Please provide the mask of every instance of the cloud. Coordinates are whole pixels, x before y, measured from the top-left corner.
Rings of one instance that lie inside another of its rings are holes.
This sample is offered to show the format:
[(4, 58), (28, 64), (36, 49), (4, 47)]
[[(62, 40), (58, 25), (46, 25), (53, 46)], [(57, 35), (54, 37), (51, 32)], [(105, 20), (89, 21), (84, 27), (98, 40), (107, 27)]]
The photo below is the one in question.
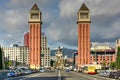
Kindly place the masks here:
[[(75, 19), (76, 22), (77, 20), (78, 19), (74, 16), (77, 16), (77, 12), (81, 6), (83, 2), (87, 5), (91, 12), (91, 22), (92, 20), (91, 27), (91, 41), (103, 42), (107, 40), (107, 41), (112, 42), (116, 42), (114, 41), (120, 37), (119, 30), (120, 30), (119, 26), (120, 18), (119, 1), (117, 1), (117, 0), (113, 2), (112, 0), (103, 0), (105, 1), (99, 0), (93, 0), (95, 1), (87, 0), (77, 0), (73, 2), (73, 0), (62, 0), (59, 6), (60, 12), (60, 16), (65, 19), (66, 18), (70, 19), (71, 18)], [(70, 41), (73, 42), (75, 41), (73, 40), (78, 38), (77, 37), (75, 33), (72, 33), (74, 34), (68, 36), (68, 37), (73, 36), (75, 37)], [(74, 28), (70, 28), (72, 29), (68, 31), (71, 32), (73, 31), (70, 31)], [(76, 25), (75, 25), (76, 27), (78, 26)], [(68, 24), (67, 22), (66, 24)], [(71, 45), (73, 45), (72, 43)], [(66, 41), (67, 43), (67, 40)]]
[[(99, 42), (103, 42), (106, 40), (110, 42), (113, 42), (120, 37), (119, 33), (120, 29), (119, 27), (120, 17), (119, 2), (118, 0), (112, 1), (114, 0), (93, 0), (95, 1), (87, 0), (58, 0), (28, 0), (9, 0), (6, 4), (4, 10), (2, 9), (0, 12), (1, 13), (0, 18), (1, 19), (0, 26), (1, 27), (0, 32), (1, 33), (0, 36), (1, 36), (0, 40), (5, 40), (7, 44), (9, 44), (13, 41), (19, 41), (23, 42), (23, 35), (26, 30), (27, 32), (29, 28), (28, 21), (28, 15), (29, 11), (35, 2), (37, 4), (42, 12), (42, 19), (43, 23), (42, 25), (42, 29), (46, 34), (48, 38), (48, 40), (55, 42), (60, 42), (63, 44), (71, 46), (77, 46), (77, 27), (78, 27), (76, 23), (77, 21), (77, 13), (83, 2), (87, 5), (91, 12), (91, 22), (92, 20), (91, 27), (91, 41)], [(7, 39), (8, 37), (9, 39), (9, 40)]]

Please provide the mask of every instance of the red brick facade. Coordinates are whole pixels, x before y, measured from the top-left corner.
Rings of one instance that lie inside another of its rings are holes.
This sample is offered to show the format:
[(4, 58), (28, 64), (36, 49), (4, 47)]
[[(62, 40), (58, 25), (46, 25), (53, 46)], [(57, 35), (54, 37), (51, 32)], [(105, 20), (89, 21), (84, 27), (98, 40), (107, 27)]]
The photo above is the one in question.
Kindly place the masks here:
[(29, 32), (26, 32), (24, 35), (24, 46), (28, 46), (29, 48)]
[(91, 63), (90, 62), (89, 58), (90, 60), (90, 23), (78, 23), (78, 65), (83, 65)]
[[(105, 51), (97, 51), (96, 49), (96, 52), (91, 53), (90, 58), (90, 62), (91, 64), (95, 62), (97, 62), (97, 63), (102, 65), (105, 66), (110, 66), (111, 61), (112, 62), (115, 62), (116, 61), (116, 57), (115, 50), (106, 50), (106, 54), (105, 55)], [(95, 54), (94, 53), (96, 53), (96, 57)]]
[[(105, 67), (110, 66), (111, 61), (112, 62), (115, 62), (116, 61), (116, 57), (115, 50), (108, 50), (110, 51), (106, 51), (107, 54), (105, 55), (105, 51), (96, 51), (96, 55), (96, 57), (94, 53), (95, 53), (94, 51), (93, 54), (91, 50), (90, 58), (89, 61), (90, 59), (90, 64), (94, 64), (92, 63), (97, 62), (97, 64), (101, 64), (103, 66), (107, 66)], [(76, 56), (75, 59), (75, 63), (77, 66), (79, 61), (78, 60), (78, 56)], [(104, 65), (104, 63), (105, 63), (105, 64)]]
[(31, 8), (30, 12), (29, 23), (30, 34), (29, 32), (29, 44), (30, 48), (29, 46), (30, 52), (30, 68), (35, 69), (39, 69), (41, 65), (41, 23), (42, 25), (41, 18), (41, 13), (37, 5), (36, 4)]
[(83, 4), (79, 10), (78, 13), (78, 23), (77, 21), (78, 27), (78, 65), (76, 66), (83, 66), (87, 64), (90, 64), (90, 13), (89, 15), (90, 12), (88, 8), (87, 8), (85, 4)]
[(41, 24), (39, 23), (30, 23), (30, 64), (36, 67), (39, 67), (40, 65), (40, 54), (41, 50), (40, 52), (41, 48), (41, 44), (40, 46), (41, 42), (41, 34), (40, 36), (41, 32)]

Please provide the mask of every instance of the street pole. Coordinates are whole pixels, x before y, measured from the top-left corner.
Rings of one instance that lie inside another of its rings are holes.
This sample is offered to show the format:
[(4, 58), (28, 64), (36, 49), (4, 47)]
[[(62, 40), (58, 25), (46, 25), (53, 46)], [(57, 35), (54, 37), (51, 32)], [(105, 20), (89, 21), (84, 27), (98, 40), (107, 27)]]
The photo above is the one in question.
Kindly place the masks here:
[(95, 58), (95, 63), (97, 63), (97, 56), (96, 49), (97, 47), (95, 43), (94, 46), (94, 50), (95, 56), (94, 54)]
[(106, 66), (106, 40), (105, 43), (105, 58), (104, 56), (105, 60), (105, 68)]
[(16, 58), (16, 66), (14, 67), (17, 67), (17, 55)]
[(95, 61), (97, 64), (97, 60), (96, 49), (96, 44), (95, 46)]

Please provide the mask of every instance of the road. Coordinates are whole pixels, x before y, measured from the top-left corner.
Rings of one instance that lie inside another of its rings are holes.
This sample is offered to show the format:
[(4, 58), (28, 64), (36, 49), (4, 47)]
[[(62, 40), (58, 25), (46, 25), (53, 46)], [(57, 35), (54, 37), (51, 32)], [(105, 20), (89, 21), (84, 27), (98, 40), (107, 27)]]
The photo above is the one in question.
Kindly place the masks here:
[(56, 72), (51, 72), (37, 73), (32, 74), (23, 76), (8, 78), (3, 79), (6, 80), (114, 80), (116, 79), (112, 79), (96, 76), (98, 75), (91, 75), (80, 73), (75, 72), (71, 71), (70, 72), (60, 71), (54, 71)]

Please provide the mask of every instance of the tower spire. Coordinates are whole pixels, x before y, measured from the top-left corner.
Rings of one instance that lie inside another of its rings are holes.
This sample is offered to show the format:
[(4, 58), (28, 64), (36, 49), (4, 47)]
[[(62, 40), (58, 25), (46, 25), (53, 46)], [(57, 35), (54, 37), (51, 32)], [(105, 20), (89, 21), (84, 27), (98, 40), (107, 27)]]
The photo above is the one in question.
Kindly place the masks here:
[(87, 6), (86, 7), (85, 3), (83, 3), (79, 10), (89, 10)]
[(32, 10), (40, 10), (36, 3), (35, 3), (31, 9)]

